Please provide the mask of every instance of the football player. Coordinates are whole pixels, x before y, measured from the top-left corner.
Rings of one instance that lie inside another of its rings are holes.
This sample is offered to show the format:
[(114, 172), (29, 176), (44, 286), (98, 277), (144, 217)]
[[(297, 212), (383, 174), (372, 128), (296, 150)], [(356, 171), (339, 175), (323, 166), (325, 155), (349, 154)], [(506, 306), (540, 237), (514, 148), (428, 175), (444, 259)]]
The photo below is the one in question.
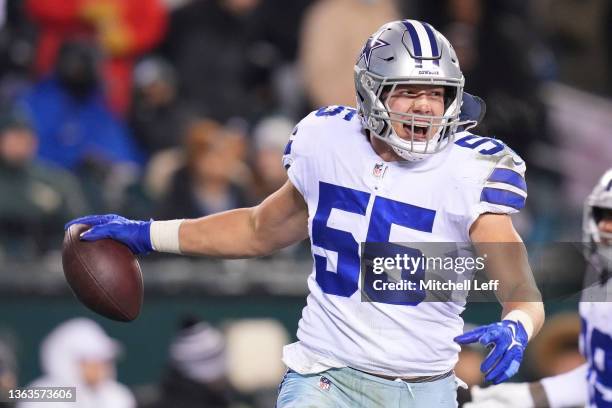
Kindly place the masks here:
[(581, 350), (587, 361), (582, 366), (563, 374), (546, 378), (534, 383), (507, 384), (483, 389), (477, 388), (472, 390), (473, 402), (464, 406), (472, 408), (485, 407), (550, 407), (555, 408), (580, 406), (599, 407), (612, 407), (612, 303), (612, 282), (609, 278), (612, 271), (612, 169), (609, 169), (599, 181), (585, 202), (583, 221), (583, 236), (588, 248), (588, 267), (593, 269), (599, 276), (599, 284), (585, 289), (579, 307), (582, 323), (582, 328), (579, 343)]
[(464, 80), (457, 57), (448, 40), (428, 24), (410, 19), (386, 23), (366, 41), (354, 68), (357, 108), (342, 106), (324, 107), (306, 116), (293, 130), (282, 159), (289, 178), (285, 185), (254, 208), (238, 209), (198, 219), (159, 221), (131, 221), (115, 215), (91, 216), (73, 221), (94, 226), (81, 237), (87, 241), (110, 237), (126, 244), (136, 253), (155, 251), (196, 254), (226, 258), (261, 257), (310, 236), (314, 261), (308, 284), (310, 292), (296, 333), (299, 341), (284, 347), (283, 360), (289, 368), (280, 388), (277, 407), (387, 407), (391, 406), (428, 407), (455, 407), (457, 380), (452, 373), (461, 343), (480, 342), (493, 347), (483, 367), (488, 381), (501, 383), (517, 372), (527, 341), (539, 330), (545, 314), (524, 251), (506, 261), (504, 271), (491, 271), (492, 277), (501, 281), (497, 295), (503, 307), (501, 321), (462, 334), (464, 302), (426, 302), (403, 304), (391, 301), (362, 302), (359, 290), (360, 242), (485, 242), (522, 243), (511, 222), (510, 214), (520, 211), (526, 201), (525, 165), (522, 159), (500, 141), (470, 133), (466, 129), (476, 123), (460, 119)]

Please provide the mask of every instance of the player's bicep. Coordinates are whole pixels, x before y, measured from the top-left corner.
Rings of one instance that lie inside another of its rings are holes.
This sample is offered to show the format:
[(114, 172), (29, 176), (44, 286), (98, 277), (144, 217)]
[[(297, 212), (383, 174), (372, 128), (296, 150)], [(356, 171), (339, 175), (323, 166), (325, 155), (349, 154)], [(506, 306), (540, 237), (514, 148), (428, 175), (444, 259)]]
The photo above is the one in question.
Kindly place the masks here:
[(473, 243), (492, 243), (507, 242), (522, 243), (522, 239), (516, 231), (512, 223), (510, 216), (506, 214), (488, 213), (484, 213), (479, 216), (471, 226), (470, 231), (470, 238)]
[(253, 209), (253, 225), (256, 235), (260, 241), (265, 242), (269, 247), (268, 249), (272, 251), (282, 248), (305, 239), (308, 235), (308, 210), (307, 205), (299, 191), (294, 186), (291, 181), (287, 181), (281, 188), (266, 198), (263, 202)]

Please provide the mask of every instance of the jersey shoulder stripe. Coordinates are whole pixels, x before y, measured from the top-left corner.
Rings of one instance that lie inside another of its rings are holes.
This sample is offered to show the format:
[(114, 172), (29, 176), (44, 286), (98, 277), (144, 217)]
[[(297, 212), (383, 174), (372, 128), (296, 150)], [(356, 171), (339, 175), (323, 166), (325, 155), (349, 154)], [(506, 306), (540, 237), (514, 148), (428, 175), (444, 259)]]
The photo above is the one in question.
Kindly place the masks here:
[(492, 204), (501, 205), (512, 208), (516, 210), (522, 209), (525, 205), (526, 197), (515, 193), (511, 191), (503, 189), (488, 187), (484, 187), (481, 194), (480, 200)]
[(486, 182), (493, 183), (502, 183), (513, 186), (527, 193), (527, 186), (524, 178), (522, 174), (517, 171), (513, 169), (498, 167), (493, 170), (493, 171)]
[(499, 213), (512, 213), (524, 208), (527, 196), (527, 184), (525, 178), (526, 165), (524, 161), (510, 148), (501, 140), (490, 137), (484, 137), (466, 132), (458, 135), (455, 145), (465, 148), (464, 152), (476, 157), (477, 171), (474, 175), (482, 185), (480, 200), (483, 206), (483, 211), (487, 211)]

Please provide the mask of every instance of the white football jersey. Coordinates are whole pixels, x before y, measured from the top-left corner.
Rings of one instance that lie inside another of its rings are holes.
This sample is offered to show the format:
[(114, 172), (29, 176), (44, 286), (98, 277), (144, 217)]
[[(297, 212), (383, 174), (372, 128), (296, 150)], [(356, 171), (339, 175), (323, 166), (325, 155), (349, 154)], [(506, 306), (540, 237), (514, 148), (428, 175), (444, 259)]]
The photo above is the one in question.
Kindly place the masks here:
[(310, 292), (297, 331), (298, 342), (284, 347), (283, 360), (291, 369), (302, 374), (319, 372), (328, 368), (348, 366), (363, 371), (393, 376), (423, 376), (444, 373), (454, 368), (460, 347), (452, 340), (462, 332), (464, 303), (424, 302), (412, 306), (360, 301), (360, 242), (470, 242), (469, 229), (479, 215), (486, 212), (510, 214), (522, 209), (527, 194), (524, 176), (525, 164), (513, 151), (497, 140), (463, 132), (456, 134), (454, 143), (443, 151), (421, 162), (384, 162), (373, 150), (354, 107), (332, 106), (311, 113), (298, 124), (292, 133), (283, 158), (290, 180), (303, 196), (309, 211), (308, 223), (314, 261), (313, 270), (308, 279)]
[(579, 343), (581, 351), (588, 363), (588, 370), (587, 379), (589, 391), (589, 406), (598, 407), (612, 407), (612, 279), (608, 279), (604, 285), (595, 285), (585, 288), (579, 307), (582, 324), (580, 339)]

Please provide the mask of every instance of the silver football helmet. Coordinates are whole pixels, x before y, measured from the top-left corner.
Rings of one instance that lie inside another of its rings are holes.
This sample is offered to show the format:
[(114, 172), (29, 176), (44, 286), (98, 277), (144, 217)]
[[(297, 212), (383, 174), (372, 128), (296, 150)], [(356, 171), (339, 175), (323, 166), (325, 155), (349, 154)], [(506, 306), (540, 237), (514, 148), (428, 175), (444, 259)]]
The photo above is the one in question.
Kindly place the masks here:
[(583, 216), (583, 241), (588, 244), (590, 261), (597, 267), (609, 269), (612, 264), (612, 233), (607, 233), (599, 230), (598, 224), (606, 213), (612, 215), (612, 168), (606, 171), (585, 201)]
[[(354, 70), (354, 74), (358, 111), (364, 126), (376, 137), (390, 145), (397, 155), (406, 160), (414, 161), (421, 160), (439, 152), (452, 142), (458, 127), (462, 125), (467, 129), (477, 125), (475, 121), (459, 121), (464, 82), (464, 78), (455, 52), (447, 39), (428, 24), (414, 20), (401, 20), (385, 24), (367, 40), (358, 57)], [(387, 102), (387, 96), (393, 93), (398, 85), (428, 85), (441, 86), (445, 88), (444, 112), (442, 116), (433, 116), (391, 111)], [(392, 122), (398, 122), (410, 127), (411, 140), (401, 139), (393, 129)], [(424, 128), (425, 140), (414, 140), (415, 129)]]

